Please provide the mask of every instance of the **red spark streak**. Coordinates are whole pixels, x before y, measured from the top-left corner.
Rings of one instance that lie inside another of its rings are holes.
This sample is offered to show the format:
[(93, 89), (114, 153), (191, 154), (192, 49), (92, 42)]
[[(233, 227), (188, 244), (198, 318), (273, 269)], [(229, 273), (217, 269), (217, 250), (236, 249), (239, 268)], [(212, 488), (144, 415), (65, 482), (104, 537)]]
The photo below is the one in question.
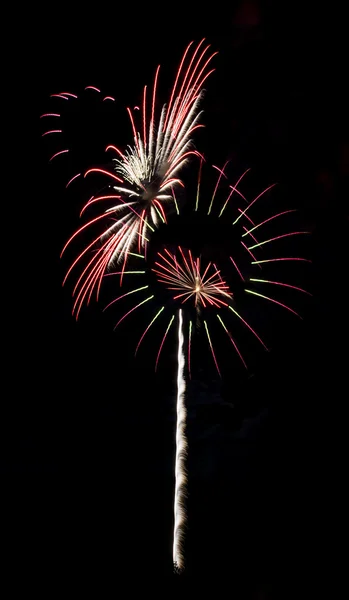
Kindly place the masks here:
[(144, 300), (140, 303), (134, 307), (123, 316), (117, 323), (114, 328), (114, 332), (116, 328), (129, 314), (130, 314), (144, 303), (149, 300), (150, 300), (154, 297), (153, 295)]
[[(295, 235), (307, 234), (311, 234), (310, 233), (309, 231), (294, 231), (296, 232), (292, 232), (280, 235), (270, 239), (262, 242), (258, 242), (258, 244), (256, 245), (260, 246), (266, 243), (267, 243), (280, 239)], [(252, 246), (253, 249), (256, 246)]]
[[(180, 75), (186, 56), (190, 48), (193, 43), (193, 41), (191, 41), (187, 47), (182, 58), (180, 65), (178, 69), (174, 85), (172, 91), (168, 108), (165, 119), (163, 130), (164, 132), (166, 129), (167, 122), (172, 106), (172, 104), (175, 92)], [(202, 40), (199, 45), (201, 45), (202, 44), (204, 40)]]
[(232, 311), (244, 324), (253, 334), (259, 341), (268, 352), (268, 348), (267, 347), (262, 340), (258, 335), (248, 323), (231, 307), (229, 307)]
[[(74, 238), (82, 231), (87, 227), (99, 220), (108, 216), (110, 217), (109, 213), (108, 213), (97, 216), (93, 219), (84, 225), (75, 232), (69, 239), (66, 243), (61, 252), (60, 257), (61, 258), (67, 247)], [(97, 239), (101, 238), (99, 236)]]
[[(261, 294), (254, 294), (258, 297), (261, 297), (270, 301), (282, 307), (291, 312), (297, 316), (301, 319), (303, 318), (295, 311), (286, 305), (272, 298), (265, 296)], [(247, 290), (247, 288), (245, 291), (253, 294), (254, 293), (250, 290)]]
[(216, 368), (220, 377), (221, 377), (221, 373), (220, 372), (215, 354), (213, 348), (211, 340), (209, 334), (206, 322), (204, 322), (207, 335), (209, 343), (214, 361)]
[[(255, 262), (256, 260), (256, 258), (255, 257), (249, 248), (245, 245), (243, 241), (241, 241), (242, 246), (245, 248), (245, 249), (250, 255), (253, 259)], [(263, 268), (260, 265), (258, 266), (261, 268)]]
[(87, 86), (86, 88), (85, 86), (85, 91), (90, 89), (95, 91), (99, 93), (101, 92), (101, 90), (94, 86)]
[(243, 226), (244, 231), (250, 235), (252, 239), (256, 242), (257, 245), (259, 245), (259, 242), (258, 241), (253, 234), (249, 231), (248, 230), (246, 226)]
[(221, 323), (226, 333), (234, 347), (244, 366), (247, 370), (247, 365), (240, 351), (239, 350), (237, 345), (231, 335), (229, 331), (224, 324), (222, 320)]
[(280, 282), (266, 280), (264, 281), (260, 281), (250, 278), (250, 281), (253, 281), (257, 283), (267, 283), (281, 286), (290, 288), (295, 290), (300, 291), (309, 295), (312, 296), (312, 294), (306, 290), (305, 290), (302, 288), (288, 284)]
[(246, 214), (246, 211), (250, 209), (255, 202), (268, 191), (277, 185), (275, 184), (273, 184), (269, 186), (258, 195), (247, 207), (236, 220), (235, 223), (242, 215)]
[(72, 97), (73, 98), (77, 99), (78, 97), (77, 95), (72, 93), (66, 92), (60, 92), (60, 94), (59, 95)]
[(80, 176), (81, 176), (81, 173), (79, 173), (77, 174), (70, 179), (66, 185), (66, 187), (67, 189), (69, 185), (76, 179)]
[(233, 259), (232, 257), (229, 257), (233, 264), (235, 268), (243, 282), (245, 281), (245, 280), (241, 272), (237, 266), (237, 265)]
[[(289, 213), (296, 212), (296, 209), (290, 209), (292, 210), (287, 210), (279, 213), (270, 217), (262, 222), (256, 225), (255, 228), (257, 228), (278, 217)], [(245, 233), (249, 233), (249, 231)]]
[(125, 157), (124, 155), (116, 146), (112, 145), (108, 145), (105, 150), (106, 152), (111, 149), (114, 150), (123, 160)]
[(56, 130), (50, 130), (42, 134), (42, 138), (43, 137), (49, 134), (56, 133), (60, 133), (63, 131), (58, 129)]
[(104, 174), (109, 176), (117, 181), (121, 183), (124, 183), (123, 180), (118, 177), (112, 173), (106, 170), (98, 168), (92, 168), (88, 170), (85, 172), (84, 177), (85, 179), (87, 175), (93, 172), (96, 172)]
[(62, 150), (54, 154), (49, 160), (50, 163), (55, 157), (56, 157), (62, 154), (70, 152), (69, 151), (69, 149), (64, 149), (66, 150)]
[(88, 202), (84, 205), (80, 213), (80, 217), (81, 217), (83, 213), (88, 207), (96, 202), (104, 200), (116, 199), (120, 199), (121, 201), (121, 196), (119, 195), (105, 195), (107, 196), (102, 196), (96, 197), (92, 196)]
[(51, 94), (50, 97), (54, 97), (61, 98), (67, 100), (69, 99), (67, 97), (60, 94)]
[(241, 208), (238, 208), (238, 210), (241, 214), (241, 215), (245, 216), (252, 225), (255, 225), (253, 221), (249, 216), (250, 215), (248, 215), (244, 213), (243, 212)]
[(174, 315), (171, 319), (167, 328), (161, 342), (157, 356), (155, 366), (155, 373), (157, 370), (158, 364), (161, 352), (166, 338), (170, 328), (174, 319)]

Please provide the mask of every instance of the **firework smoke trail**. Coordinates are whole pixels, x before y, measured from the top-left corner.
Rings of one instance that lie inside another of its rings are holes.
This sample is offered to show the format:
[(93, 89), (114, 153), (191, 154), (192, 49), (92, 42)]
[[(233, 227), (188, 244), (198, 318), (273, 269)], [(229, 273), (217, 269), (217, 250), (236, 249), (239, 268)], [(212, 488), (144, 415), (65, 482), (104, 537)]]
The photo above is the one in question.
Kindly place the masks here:
[(186, 467), (187, 444), (186, 433), (186, 417), (185, 394), (185, 385), (184, 370), (185, 366), (184, 351), (183, 318), (181, 308), (179, 311), (178, 336), (177, 396), (176, 419), (176, 446), (175, 469), (175, 487), (174, 510), (174, 528), (173, 551), (173, 562), (175, 567), (180, 571), (184, 569), (184, 555), (183, 546), (186, 522), (187, 518), (185, 505), (187, 480)]

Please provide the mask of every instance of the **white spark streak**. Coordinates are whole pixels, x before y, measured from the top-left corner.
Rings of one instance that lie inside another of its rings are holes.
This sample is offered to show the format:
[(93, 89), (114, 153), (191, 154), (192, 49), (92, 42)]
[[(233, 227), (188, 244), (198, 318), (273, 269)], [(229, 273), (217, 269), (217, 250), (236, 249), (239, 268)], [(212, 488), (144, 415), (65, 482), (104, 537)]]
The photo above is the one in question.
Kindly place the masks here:
[(178, 341), (178, 361), (177, 384), (177, 412), (176, 435), (175, 483), (174, 518), (173, 563), (181, 571), (184, 567), (184, 561), (183, 544), (185, 531), (186, 517), (186, 510), (185, 506), (187, 477), (185, 464), (187, 452), (186, 425), (185, 389), (184, 368), (185, 363), (184, 354), (184, 347), (183, 324), (182, 310), (179, 310)]

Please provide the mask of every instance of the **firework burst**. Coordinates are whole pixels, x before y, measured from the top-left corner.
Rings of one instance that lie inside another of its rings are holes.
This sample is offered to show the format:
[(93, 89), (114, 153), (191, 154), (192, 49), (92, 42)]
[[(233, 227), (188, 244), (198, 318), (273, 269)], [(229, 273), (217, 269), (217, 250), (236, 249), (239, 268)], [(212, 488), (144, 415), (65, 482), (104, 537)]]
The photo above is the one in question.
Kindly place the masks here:
[[(117, 328), (129, 315), (147, 306), (156, 308), (136, 347), (136, 354), (154, 323), (166, 320), (164, 333), (160, 340), (155, 362), (156, 371), (161, 354), (178, 309), (183, 309), (183, 325), (186, 342), (187, 372), (190, 378), (193, 334), (201, 325), (217, 372), (221, 375), (214, 339), (210, 328), (215, 324), (231, 345), (243, 367), (247, 369), (247, 364), (233, 333), (241, 327), (267, 351), (267, 345), (245, 316), (239, 305), (244, 296), (274, 305), (300, 318), (299, 313), (278, 297), (264, 292), (263, 287), (293, 293), (299, 292), (309, 295), (308, 291), (299, 286), (261, 274), (275, 264), (299, 264), (311, 262), (304, 258), (288, 256), (259, 259), (258, 253), (263, 252), (265, 247), (306, 235), (310, 231), (290, 231), (258, 240), (256, 235), (263, 232), (263, 228), (283, 221), (295, 209), (280, 211), (256, 223), (251, 216), (252, 210), (274, 186), (269, 186), (249, 202), (238, 187), (247, 171), (232, 185), (228, 184), (228, 192), (223, 191), (216, 211), (213, 205), (224, 180), (228, 180), (224, 169), (218, 169), (219, 175), (207, 210), (200, 202), (200, 191), (202, 168), (200, 163), (195, 206), (193, 214), (206, 213), (207, 230), (204, 234), (205, 238), (209, 237), (215, 226), (219, 227), (223, 220), (230, 223), (227, 237), (234, 238), (234, 250), (224, 249), (226, 254), (221, 265), (213, 251), (213, 260), (207, 259), (207, 249), (203, 253), (190, 247), (195, 228), (190, 221), (186, 243), (180, 245), (166, 243), (152, 256), (150, 268), (139, 271), (124, 271), (124, 276), (141, 275), (147, 285), (136, 287), (109, 303), (108, 307), (131, 294), (144, 295), (115, 323)], [(133, 260), (144, 261), (143, 255), (136, 255)], [(219, 237), (217, 242), (220, 248), (224, 243), (223, 238)], [(107, 275), (120, 275), (121, 270)], [(170, 225), (165, 225), (161, 231), (166, 231)], [(228, 210), (231, 203), (234, 215)], [(162, 290), (166, 292), (165, 296), (157, 293)], [(241, 209), (239, 200), (244, 202)], [(233, 204), (234, 194), (237, 201)], [(164, 301), (159, 303), (160, 296)]]
[(135, 250), (146, 254), (149, 237), (159, 225), (166, 222), (168, 209), (173, 205), (178, 209), (175, 189), (184, 185), (179, 175), (186, 162), (193, 156), (201, 156), (193, 147), (192, 139), (195, 130), (201, 127), (199, 106), (204, 83), (213, 70), (209, 70), (209, 64), (216, 53), (211, 54), (203, 39), (193, 50), (193, 43), (189, 44), (180, 63), (168, 104), (163, 106), (158, 117), (156, 117), (156, 103), (159, 66), (156, 71), (154, 83), (149, 103), (147, 97), (147, 86), (143, 92), (141, 128), (137, 130), (133, 111), (127, 109), (132, 127), (134, 144), (129, 146), (124, 153), (114, 145), (107, 146), (106, 150), (115, 152), (117, 156), (114, 160), (114, 170), (91, 168), (85, 172), (85, 177), (94, 172), (107, 177), (113, 192), (91, 197), (82, 209), (81, 215), (91, 208), (107, 207), (77, 230), (63, 247), (62, 254), (73, 240), (86, 229), (96, 224), (107, 224), (102, 231), (80, 254), (68, 270), (64, 281), (90, 250), (94, 254), (80, 276), (73, 292), (75, 299), (73, 311), (77, 319), (84, 302), (89, 303), (94, 290), (98, 299), (99, 291), (103, 276), (109, 268), (117, 263), (121, 263), (121, 282), (129, 255)]

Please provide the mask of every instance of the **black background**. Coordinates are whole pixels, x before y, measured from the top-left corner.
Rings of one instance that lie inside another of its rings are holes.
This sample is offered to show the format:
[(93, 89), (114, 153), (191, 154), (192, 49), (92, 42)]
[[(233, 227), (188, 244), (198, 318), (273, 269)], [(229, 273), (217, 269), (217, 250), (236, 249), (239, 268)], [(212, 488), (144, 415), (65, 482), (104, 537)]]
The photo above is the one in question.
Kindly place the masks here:
[[(10, 384), (4, 388), (4, 448), (1, 458), (5, 496), (11, 500), (2, 518), (10, 533), (6, 552), (17, 573), (27, 571), (38, 583), (48, 576), (48, 587), (71, 577), (80, 586), (94, 576), (117, 594), (123, 581), (142, 585), (147, 578), (166, 579), (165, 594), (172, 579), (172, 509), (174, 445), (174, 378), (172, 356), (155, 379), (145, 358), (133, 361), (133, 341), (126, 331), (112, 334), (113, 319), (104, 317), (99, 305), (85, 311), (79, 324), (70, 316), (71, 298), (61, 282), (68, 263), (61, 264), (58, 253), (75, 227), (84, 197), (64, 188), (67, 179), (79, 169), (105, 160), (101, 141), (125, 145), (130, 135), (125, 106), (139, 103), (143, 84), (151, 82), (157, 63), (161, 63), (163, 99), (187, 42), (205, 37), (219, 53), (204, 102), (206, 128), (197, 138), (210, 162), (221, 165), (229, 156), (237, 174), (250, 165), (260, 187), (277, 180), (288, 199), (303, 210), (302, 217), (313, 231), (309, 250), (313, 263), (308, 280), (314, 299), (304, 303), (302, 324), (286, 323), (283, 337), (276, 319), (269, 334), (277, 340), (266, 358), (257, 350), (252, 375), (231, 372), (222, 385), (210, 370), (189, 387), (189, 483), (186, 581), (192, 580), (196, 586), (207, 580), (227, 583), (225, 594), (243, 590), (247, 598), (283, 597), (293, 585), (322, 585), (323, 578), (333, 581), (342, 569), (339, 548), (344, 523), (340, 508), (343, 498), (346, 387), (345, 381), (347, 282), (347, 187), (349, 144), (347, 112), (347, 56), (342, 13), (333, 2), (322, 9), (295, 3), (245, 1), (189, 8), (174, 5), (121, 8), (115, 3), (92, 8), (57, 5), (42, 12), (30, 10), (30, 27), (20, 38), (23, 47), (21, 108), (34, 124), (34, 137), (16, 149), (24, 168), (33, 162), (29, 175), (21, 184), (21, 208), (13, 212), (11, 243), (15, 290), (8, 348)], [(98, 117), (98, 103), (88, 97), (66, 121), (73, 124), (74, 151), (65, 162), (48, 164), (52, 140), (42, 139), (43, 125), (38, 116), (54, 107), (48, 95), (62, 90), (81, 92), (86, 85), (97, 85), (118, 101)]]

